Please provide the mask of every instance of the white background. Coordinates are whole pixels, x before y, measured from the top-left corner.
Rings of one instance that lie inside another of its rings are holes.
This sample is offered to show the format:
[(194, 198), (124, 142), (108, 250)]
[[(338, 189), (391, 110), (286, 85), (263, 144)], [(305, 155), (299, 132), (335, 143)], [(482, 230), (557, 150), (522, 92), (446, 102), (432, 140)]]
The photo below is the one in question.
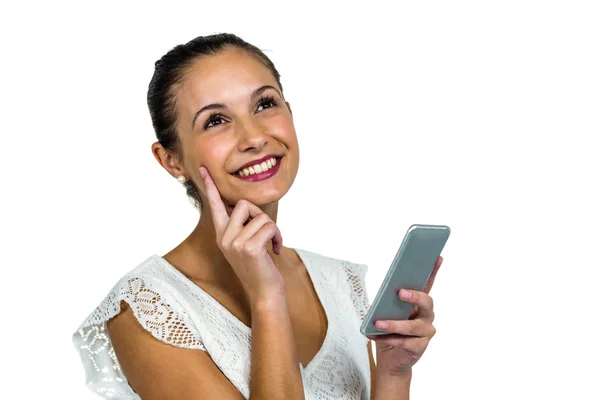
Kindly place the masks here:
[(264, 50), (281, 72), (284, 93), (292, 105), (301, 149), (300, 171), (292, 189), (280, 203), (279, 224), (287, 245), (369, 265), (368, 293), (372, 300), (407, 228), (414, 223), (448, 224), (452, 229), (434, 289), (437, 334), (414, 370), (412, 399), (598, 399), (598, 327), (599, 209), (600, 13), (597, 1), (495, 1), (328, 2), (288, 4), (284, 2), (100, 2), (24, 2), (0, 6), (1, 68), (2, 191), (1, 224), (3, 269), (2, 398), (93, 399), (70, 336), (120, 277), (152, 254), (164, 254), (183, 240), (195, 225), (198, 216), (181, 187), (156, 161), (149, 150), (155, 138), (145, 100), (155, 61), (174, 46), (200, 35), (231, 31)]

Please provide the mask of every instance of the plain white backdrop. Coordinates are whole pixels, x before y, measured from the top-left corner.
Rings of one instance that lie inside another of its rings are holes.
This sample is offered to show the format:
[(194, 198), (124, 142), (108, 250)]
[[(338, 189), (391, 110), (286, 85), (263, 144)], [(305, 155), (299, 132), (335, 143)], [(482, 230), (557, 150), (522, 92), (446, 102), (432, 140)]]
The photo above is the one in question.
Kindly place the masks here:
[(412, 399), (599, 399), (598, 282), (600, 231), (599, 158), (600, 110), (600, 11), (597, 1), (518, 1), (338, 2), (101, 2), (34, 2), (0, 6), (2, 170), (1, 224), (3, 269), (2, 399), (99, 399), (87, 389), (81, 364), (70, 337), (121, 276), (152, 254), (164, 255), (186, 237), (199, 217), (187, 199), (182, 186), (156, 162), (149, 147), (155, 140), (145, 98), (155, 61), (174, 46), (200, 35), (232, 32), (263, 49), (280, 70), (285, 96), (292, 106), (301, 150), (300, 170), (291, 191), (281, 200), (278, 223), (286, 245), (369, 265), (366, 288), (372, 301), (407, 228), (414, 223), (447, 224), (453, 229), (443, 254), (445, 259), (431, 294), (435, 302), (437, 334), (414, 369)]

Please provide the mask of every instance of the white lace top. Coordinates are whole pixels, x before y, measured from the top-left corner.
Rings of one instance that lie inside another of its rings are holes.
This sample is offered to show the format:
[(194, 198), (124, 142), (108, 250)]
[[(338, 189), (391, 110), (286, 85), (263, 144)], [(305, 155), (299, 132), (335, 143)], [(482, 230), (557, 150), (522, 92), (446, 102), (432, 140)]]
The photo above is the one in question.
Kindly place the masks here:
[[(174, 346), (207, 351), (217, 366), (245, 398), (249, 399), (251, 348), (251, 330), (211, 296), (187, 278), (165, 259), (157, 255), (152, 255), (120, 280), (102, 302), (81, 325), (72, 339), (83, 361), (88, 388), (107, 399), (141, 399), (129, 385), (118, 363), (106, 327), (106, 322), (120, 312), (120, 301), (127, 302), (141, 325), (157, 339)], [(300, 249), (295, 249), (305, 265), (328, 319), (328, 329), (322, 347), (305, 368), (300, 364), (306, 400), (351, 399), (368, 399), (370, 394), (370, 368), (367, 346), (368, 340), (358, 331), (369, 305), (365, 285), (367, 266), (327, 257)]]

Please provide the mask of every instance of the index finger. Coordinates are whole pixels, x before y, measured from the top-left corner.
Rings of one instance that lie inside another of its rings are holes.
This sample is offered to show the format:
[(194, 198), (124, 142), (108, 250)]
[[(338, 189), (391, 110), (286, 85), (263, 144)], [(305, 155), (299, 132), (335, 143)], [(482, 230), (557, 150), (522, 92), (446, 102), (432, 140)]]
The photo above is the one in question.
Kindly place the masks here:
[(218, 236), (220, 237), (227, 225), (229, 218), (226, 208), (222, 200), (219, 192), (207, 168), (205, 167), (200, 167), (200, 173), (203, 178), (205, 186), (206, 194), (211, 212), (212, 217)]
[(424, 319), (433, 319), (434, 313), (433, 306), (434, 306), (432, 297), (427, 294), (427, 293), (419, 291), (406, 289), (401, 289), (406, 291), (411, 297), (404, 297), (402, 291), (399, 292), (401, 300), (418, 306), (419, 312), (419, 318)]
[(443, 261), (443, 257), (439, 256), (437, 260), (433, 270), (422, 292), (429, 293), (432, 287), (435, 280), (436, 275)]

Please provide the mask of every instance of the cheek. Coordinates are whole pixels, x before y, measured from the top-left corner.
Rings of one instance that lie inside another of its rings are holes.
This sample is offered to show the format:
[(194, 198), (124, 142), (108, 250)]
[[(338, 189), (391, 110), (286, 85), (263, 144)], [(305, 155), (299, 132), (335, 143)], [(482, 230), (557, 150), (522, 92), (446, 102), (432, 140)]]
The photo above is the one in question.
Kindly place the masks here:
[(206, 166), (210, 170), (212, 168), (222, 168), (227, 156), (231, 150), (231, 145), (227, 144), (223, 140), (219, 140), (219, 136), (215, 136), (207, 140), (199, 140), (193, 145), (194, 153), (191, 157), (196, 161), (194, 167), (197, 168), (202, 165)]
[(297, 148), (297, 138), (294, 125), (291, 118), (282, 116), (276, 123), (272, 125), (272, 132), (275, 137), (282, 142), (289, 148)]

